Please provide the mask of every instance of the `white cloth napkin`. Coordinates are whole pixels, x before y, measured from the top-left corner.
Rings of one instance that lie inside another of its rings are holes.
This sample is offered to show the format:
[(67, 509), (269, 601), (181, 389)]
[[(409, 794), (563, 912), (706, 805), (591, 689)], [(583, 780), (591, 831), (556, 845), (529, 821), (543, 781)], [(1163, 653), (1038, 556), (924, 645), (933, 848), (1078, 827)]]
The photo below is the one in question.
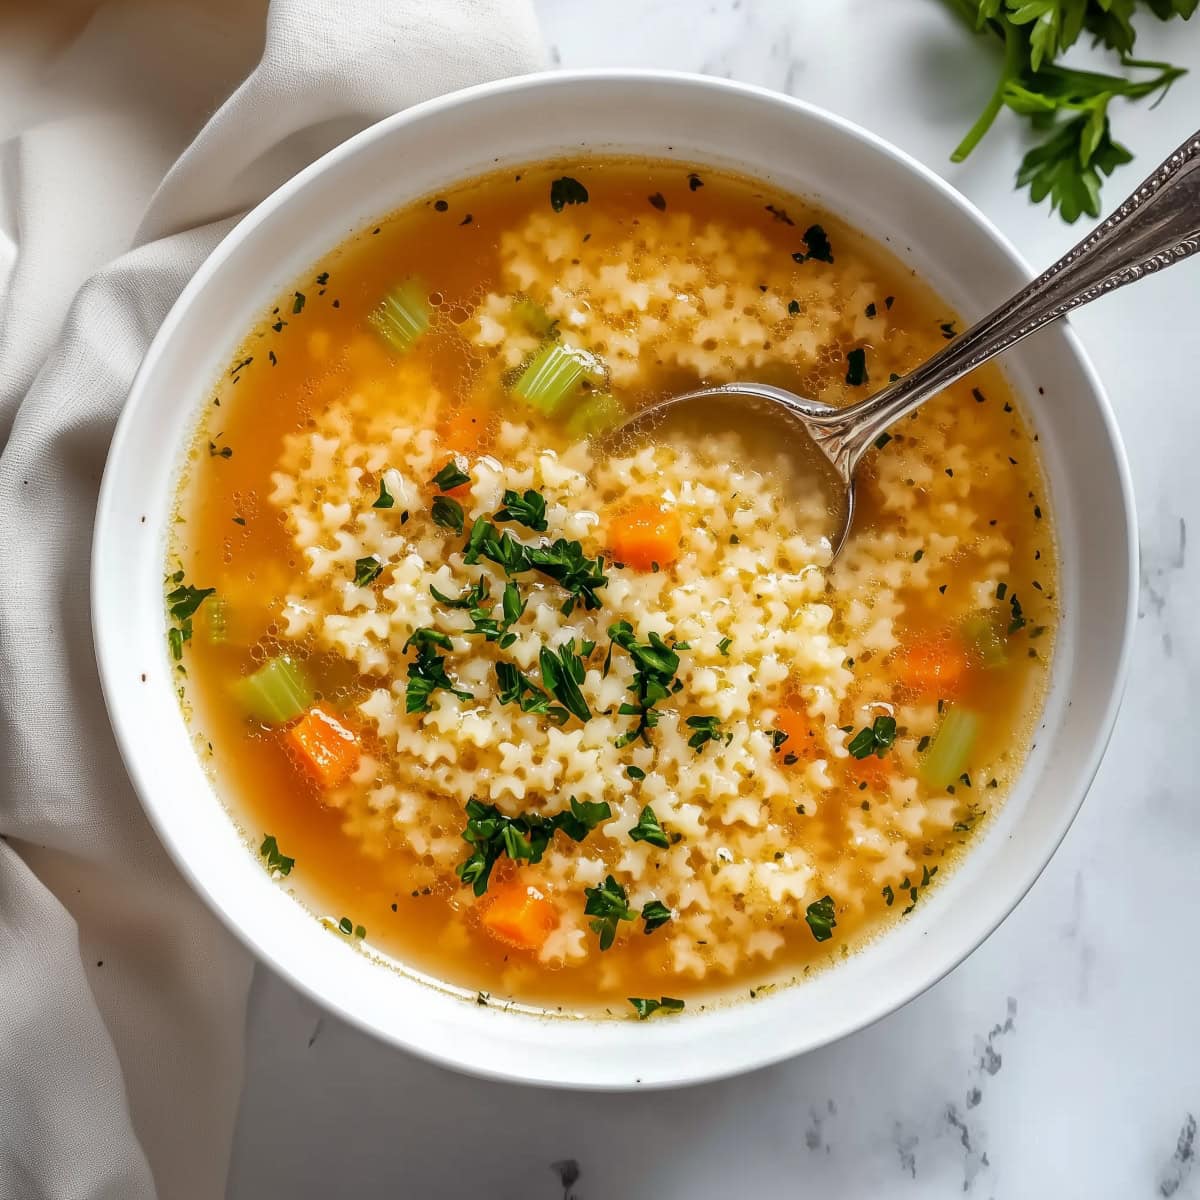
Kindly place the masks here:
[(529, 0), (275, 0), (266, 13), (260, 0), (77, 0), (65, 28), (23, 34), (39, 61), (0, 81), (0, 444), (0, 621), (0, 1197), (135, 1200), (153, 1196), (210, 1200), (222, 1193), (241, 1076), (248, 957), (184, 885), (146, 823), (118, 759), (98, 690), (88, 615), (89, 551), (95, 498), (112, 427), (146, 346), (179, 290), (238, 214), (328, 148), (384, 115), (450, 89), (535, 68), (542, 53)]

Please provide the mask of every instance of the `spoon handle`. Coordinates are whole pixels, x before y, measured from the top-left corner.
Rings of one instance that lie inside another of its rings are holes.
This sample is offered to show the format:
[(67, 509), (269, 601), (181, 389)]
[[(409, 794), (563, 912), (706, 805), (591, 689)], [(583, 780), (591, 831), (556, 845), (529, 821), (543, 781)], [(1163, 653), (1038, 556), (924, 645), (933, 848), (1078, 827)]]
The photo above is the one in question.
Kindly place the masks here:
[(1005, 303), (948, 343), (942, 350), (903, 379), (863, 401), (820, 420), (819, 442), (844, 478), (850, 478), (860, 458), (886, 428), (956, 380), (1030, 334), (1072, 310), (1146, 275), (1170, 266), (1200, 250), (1200, 130), (1166, 159), (1116, 210), (1064, 256)]

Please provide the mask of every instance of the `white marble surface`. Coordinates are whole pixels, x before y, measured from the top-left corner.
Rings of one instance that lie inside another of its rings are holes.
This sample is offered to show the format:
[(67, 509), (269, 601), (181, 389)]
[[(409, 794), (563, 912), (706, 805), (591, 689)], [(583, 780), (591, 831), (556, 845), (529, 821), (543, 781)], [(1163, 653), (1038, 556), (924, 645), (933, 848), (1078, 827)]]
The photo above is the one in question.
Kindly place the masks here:
[[(570, 1094), (521, 1089), (463, 1078), (382, 1048), (321, 1012), (260, 969), (249, 1014), (249, 1061), (229, 1190), (233, 1200), (273, 1196), (623, 1200), (725, 1197), (1056, 1197), (1200, 1197), (1192, 1144), (1200, 1109), (1200, 1046), (1194, 1028), (1200, 981), (1200, 807), (1196, 783), (1200, 742), (1192, 728), (1200, 698), (1199, 590), (1184, 531), (1200, 516), (1193, 458), (1199, 445), (1200, 266), (1184, 266), (1081, 314), (1075, 322), (1111, 393), (1132, 460), (1143, 544), (1142, 602), (1132, 678), (1108, 756), (1081, 815), (1039, 883), (1000, 930), (961, 967), (923, 997), (870, 1029), (805, 1058), (738, 1080), (676, 1092), (625, 1096)], [(955, 169), (946, 156), (990, 89), (992, 62), (931, 0), (539, 0), (556, 65), (665, 67), (724, 75), (791, 92), (868, 126), (940, 171), (994, 219), (1035, 263), (1048, 261), (1078, 236), (1010, 188), (1018, 137), (1005, 119), (980, 156)], [(1170, 57), (1194, 68), (1156, 111), (1121, 108), (1119, 133), (1140, 155), (1107, 188), (1112, 202), (1200, 122), (1200, 23), (1140, 41), (1143, 58)]]

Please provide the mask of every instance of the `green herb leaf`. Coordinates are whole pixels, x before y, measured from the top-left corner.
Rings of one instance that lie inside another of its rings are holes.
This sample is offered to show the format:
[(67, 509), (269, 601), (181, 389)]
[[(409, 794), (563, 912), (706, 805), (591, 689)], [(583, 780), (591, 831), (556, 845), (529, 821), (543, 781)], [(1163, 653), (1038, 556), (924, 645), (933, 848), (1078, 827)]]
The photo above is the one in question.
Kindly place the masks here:
[(551, 182), (550, 199), (552, 209), (556, 212), (562, 212), (565, 206), (587, 203), (589, 198), (588, 190), (580, 182), (570, 177), (564, 176)]
[(657, 725), (659, 716), (654, 706), (670, 696), (679, 664), (679, 655), (656, 633), (651, 633), (647, 642), (639, 643), (629, 622), (620, 620), (609, 627), (608, 632), (611, 642), (609, 656), (611, 662), (612, 646), (620, 646), (631, 656), (635, 669), (634, 681), (628, 686), (635, 698), (635, 703), (620, 705), (619, 714), (639, 717), (637, 727), (618, 738), (615, 743), (620, 748), (639, 738), (649, 745), (649, 731)]
[(830, 263), (834, 261), (831, 246), (826, 232), (820, 224), (814, 224), (804, 232), (803, 237), (806, 247), (806, 251), (803, 257), (807, 260), (815, 260)]
[(816, 941), (822, 942), (832, 937), (832, 930), (837, 924), (835, 916), (834, 903), (828, 894), (821, 899), (808, 905), (805, 918)]
[(543, 646), (539, 654), (539, 664), (544, 687), (572, 714), (582, 721), (591, 719), (591, 712), (579, 687), (584, 677), (584, 661), (575, 653), (573, 640), (560, 647), (557, 653)]
[(896, 735), (896, 722), (894, 717), (885, 715), (875, 717), (872, 727), (860, 729), (847, 746), (848, 751), (855, 759), (864, 759), (874, 754), (881, 758), (894, 743)]
[(659, 999), (631, 997), (627, 998), (637, 1014), (639, 1020), (645, 1020), (655, 1013), (660, 1011), (667, 1014), (677, 1013), (683, 1011), (686, 1003), (681, 999), (664, 996)]
[(651, 806), (647, 805), (642, 809), (638, 822), (629, 832), (630, 840), (637, 842), (642, 842), (665, 849), (671, 845), (668, 835), (660, 823)]
[(648, 935), (672, 919), (673, 915), (672, 910), (658, 900), (653, 900), (642, 906), (641, 915), (644, 922), (644, 933)]
[(527, 489), (522, 496), (513, 490), (505, 490), (503, 497), (503, 507), (495, 512), (495, 520), (503, 522), (508, 521), (519, 523), (536, 532), (545, 532), (548, 527), (546, 519), (546, 502), (543, 495), (531, 489)]
[(588, 925), (598, 934), (600, 949), (604, 952), (611, 947), (620, 921), (635, 921), (637, 915), (628, 905), (628, 897), (625, 889), (610, 873), (602, 885), (585, 888), (585, 915), (595, 918)]
[(687, 726), (695, 731), (689, 738), (688, 745), (698, 753), (702, 753), (709, 741), (723, 741), (728, 745), (732, 739), (732, 732), (724, 731), (720, 728), (719, 718), (712, 716), (693, 716), (686, 719)]
[(448, 492), (457, 487), (470, 482), (470, 476), (460, 469), (455, 458), (451, 457), (430, 481), (434, 485), (442, 492)]
[(394, 499), (388, 490), (385, 479), (381, 476), (379, 483), (379, 497), (371, 506), (376, 509), (391, 509), (394, 505)]
[(847, 370), (845, 378), (846, 384), (850, 386), (860, 386), (866, 383), (868, 379), (865, 362), (865, 349), (860, 347), (850, 350), (847, 354)]
[(431, 513), (433, 521), (438, 525), (448, 529), (457, 534), (461, 534), (464, 527), (464, 511), (460, 503), (453, 498), (445, 495), (438, 495), (433, 501)]
[(281, 876), (287, 877), (295, 864), (294, 858), (283, 855), (279, 850), (275, 835), (266, 835), (260, 849), (260, 856), (265, 859), (269, 871), (278, 871)]
[(462, 700), (470, 700), (474, 698), (471, 692), (456, 687), (446, 671), (444, 657), (436, 653), (435, 647), (452, 649), (452, 642), (448, 635), (428, 627), (419, 627), (404, 644), (402, 652), (406, 654), (410, 646), (416, 646), (416, 658), (407, 666), (406, 711), (412, 713), (430, 711), (432, 694), (439, 689), (447, 691)]
[(723, 637), (718, 644), (718, 650), (720, 654), (727, 656), (732, 644), (732, 639), (728, 637)]
[(355, 565), (354, 582), (356, 586), (365, 587), (372, 583), (381, 573), (384, 566), (377, 556), (371, 555), (356, 560)]

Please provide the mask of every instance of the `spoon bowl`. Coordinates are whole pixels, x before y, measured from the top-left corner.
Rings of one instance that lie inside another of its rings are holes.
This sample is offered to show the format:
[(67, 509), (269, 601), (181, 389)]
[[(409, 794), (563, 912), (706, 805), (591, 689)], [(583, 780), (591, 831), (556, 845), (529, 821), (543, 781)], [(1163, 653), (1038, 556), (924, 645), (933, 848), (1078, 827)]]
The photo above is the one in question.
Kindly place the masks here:
[(1200, 250), (1200, 130), (1168, 157), (1107, 219), (1043, 273), (907, 375), (862, 401), (840, 408), (813, 401), (779, 387), (752, 382), (736, 382), (697, 389), (663, 399), (643, 409), (610, 432), (607, 438), (618, 441), (652, 428), (667, 416), (704, 401), (721, 400), (720, 415), (726, 416), (734, 399), (781, 416), (819, 453), (809, 457), (832, 468), (818, 471), (822, 483), (830, 493), (830, 509), (836, 519), (829, 538), (834, 558), (841, 551), (851, 531), (855, 507), (855, 472), (863, 457), (890, 426), (965, 375), (1044, 326), (1100, 296), (1178, 262)]

